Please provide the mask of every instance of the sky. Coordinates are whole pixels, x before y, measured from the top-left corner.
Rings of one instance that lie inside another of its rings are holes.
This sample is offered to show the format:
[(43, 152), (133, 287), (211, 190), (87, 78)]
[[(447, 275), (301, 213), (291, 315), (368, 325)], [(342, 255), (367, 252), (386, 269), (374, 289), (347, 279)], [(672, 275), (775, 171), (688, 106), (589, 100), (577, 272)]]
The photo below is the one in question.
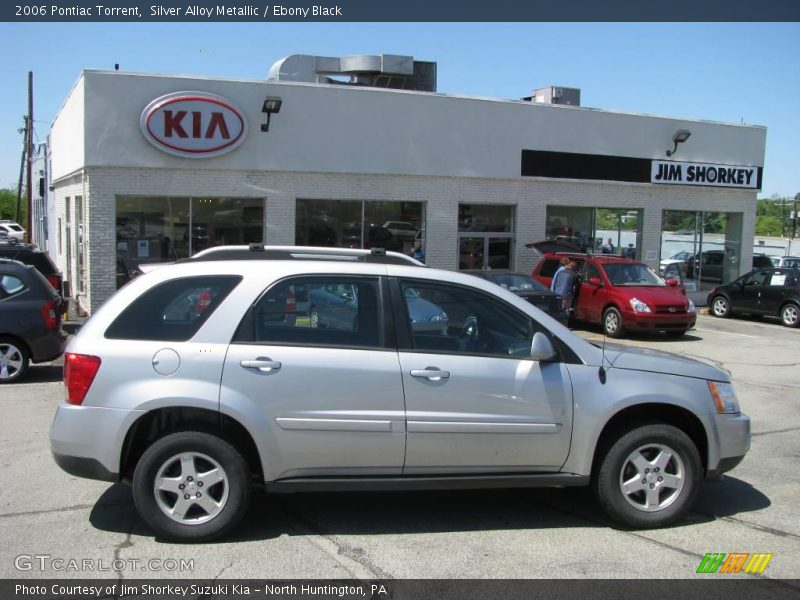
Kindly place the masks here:
[(580, 88), (582, 106), (674, 117), (760, 125), (768, 128), (762, 196), (794, 197), (800, 190), (800, 23), (656, 23), (142, 23), (38, 24), (0, 23), (0, 74), (5, 87), (0, 100), (0, 187), (16, 187), (22, 143), (20, 132), (27, 106), (27, 71), (34, 71), (34, 129), (38, 140), (43, 142), (61, 105), (83, 68), (113, 69), (115, 62), (125, 71), (245, 78), (265, 78), (271, 64), (285, 56), (298, 53), (331, 56), (358, 54), (399, 54), (438, 62), (438, 92), (451, 94), (516, 99), (529, 95), (534, 88), (555, 85)]

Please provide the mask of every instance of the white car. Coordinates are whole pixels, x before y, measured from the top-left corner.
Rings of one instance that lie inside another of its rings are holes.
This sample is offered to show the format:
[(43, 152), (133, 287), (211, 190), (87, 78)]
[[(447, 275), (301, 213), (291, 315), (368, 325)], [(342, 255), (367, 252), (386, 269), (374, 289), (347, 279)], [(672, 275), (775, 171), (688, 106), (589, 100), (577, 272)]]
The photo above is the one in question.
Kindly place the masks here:
[(673, 264), (686, 263), (693, 257), (693, 253), (684, 250), (679, 252), (675, 254), (669, 258), (660, 261), (660, 274), (664, 274), (667, 270), (668, 266)]
[(9, 237), (22, 241), (24, 238), (26, 231), (18, 224), (9, 220), (0, 220), (0, 237), (4, 234)]
[(773, 264), (776, 268), (800, 268), (800, 257), (790, 256), (785, 256), (783, 257), (771, 257)]

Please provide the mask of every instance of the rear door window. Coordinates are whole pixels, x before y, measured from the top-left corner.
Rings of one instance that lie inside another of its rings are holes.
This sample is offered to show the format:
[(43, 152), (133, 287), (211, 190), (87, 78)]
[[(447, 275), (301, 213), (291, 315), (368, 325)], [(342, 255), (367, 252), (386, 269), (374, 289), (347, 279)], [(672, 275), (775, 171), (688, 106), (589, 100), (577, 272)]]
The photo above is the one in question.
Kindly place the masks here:
[(150, 289), (129, 305), (112, 323), (105, 332), (105, 337), (110, 339), (186, 341), (193, 337), (215, 310), (242, 279), (240, 276), (221, 275), (180, 278), (164, 282)]
[(247, 314), (237, 329), (233, 342), (278, 345), (305, 345), (330, 347), (375, 348), (384, 346), (382, 315), (380, 302), (381, 292), (379, 279), (375, 277), (329, 276), (305, 276), (282, 281), (266, 291)]

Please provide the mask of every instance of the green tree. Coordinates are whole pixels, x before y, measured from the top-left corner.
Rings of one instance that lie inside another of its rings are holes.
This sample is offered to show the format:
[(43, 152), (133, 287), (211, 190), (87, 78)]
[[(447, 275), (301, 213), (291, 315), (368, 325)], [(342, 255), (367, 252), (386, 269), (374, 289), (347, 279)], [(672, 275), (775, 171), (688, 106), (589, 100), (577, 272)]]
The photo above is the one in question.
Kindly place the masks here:
[(781, 236), (781, 217), (770, 215), (762, 215), (757, 217), (756, 222), (755, 234), (765, 236)]
[[(16, 191), (8, 188), (2, 188), (0, 191), (0, 219), (16, 220), (16, 212), (17, 196)], [(26, 207), (25, 199), (23, 196), (21, 207), (20, 222), (25, 223)]]

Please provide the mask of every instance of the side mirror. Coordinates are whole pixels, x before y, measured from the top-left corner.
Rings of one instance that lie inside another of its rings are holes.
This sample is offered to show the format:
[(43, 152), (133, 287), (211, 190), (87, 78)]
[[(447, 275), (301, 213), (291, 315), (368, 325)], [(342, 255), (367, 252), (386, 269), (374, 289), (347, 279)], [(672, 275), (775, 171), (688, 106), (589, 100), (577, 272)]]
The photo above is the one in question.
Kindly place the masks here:
[(674, 278), (670, 278), (666, 280), (667, 285), (671, 287), (677, 287), (678, 285), (678, 280)]
[(538, 332), (534, 334), (531, 346), (531, 359), (542, 362), (551, 360), (557, 356), (557, 354), (549, 338), (543, 332)]
[(601, 278), (597, 277), (589, 277), (588, 279), (588, 283), (599, 287), (603, 285), (603, 282)]

